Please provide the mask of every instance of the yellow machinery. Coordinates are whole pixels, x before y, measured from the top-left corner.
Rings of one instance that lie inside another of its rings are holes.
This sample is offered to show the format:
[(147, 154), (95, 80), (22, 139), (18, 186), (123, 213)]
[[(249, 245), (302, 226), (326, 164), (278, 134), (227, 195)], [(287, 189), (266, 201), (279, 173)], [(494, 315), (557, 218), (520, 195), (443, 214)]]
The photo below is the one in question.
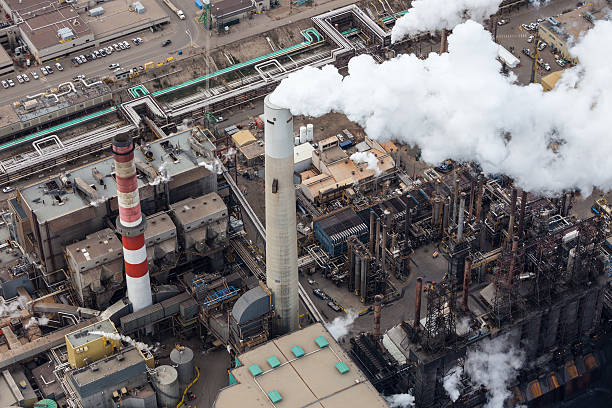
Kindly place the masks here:
[(65, 339), (69, 363), (72, 368), (81, 368), (91, 363), (114, 354), (121, 346), (120, 340), (107, 337), (100, 333), (106, 333), (110, 335), (118, 333), (112, 321), (107, 319), (82, 328), (66, 335)]

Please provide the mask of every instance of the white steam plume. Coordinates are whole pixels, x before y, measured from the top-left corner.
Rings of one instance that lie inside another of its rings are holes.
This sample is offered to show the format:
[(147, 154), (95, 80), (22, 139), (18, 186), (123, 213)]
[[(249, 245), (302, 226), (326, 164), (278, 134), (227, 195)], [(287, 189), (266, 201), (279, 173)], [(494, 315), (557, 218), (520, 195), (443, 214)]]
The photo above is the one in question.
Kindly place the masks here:
[(106, 201), (106, 197), (103, 196), (99, 198), (90, 202), (90, 205), (94, 207), (98, 207), (100, 205), (105, 203)]
[(327, 324), (326, 327), (335, 340), (338, 340), (342, 337), (348, 334), (350, 328), (358, 316), (358, 312), (351, 310), (344, 316), (340, 316), (335, 318), (332, 322)]
[(382, 172), (378, 165), (379, 162), (377, 157), (373, 153), (369, 152), (357, 152), (350, 155), (350, 160), (357, 164), (363, 163), (367, 163), (367, 169), (375, 172), (377, 177), (382, 173)]
[(103, 336), (109, 339), (123, 341), (143, 351), (148, 351), (153, 352), (153, 347), (141, 342), (135, 340), (128, 336), (123, 335), (116, 333), (109, 333), (101, 331), (90, 331), (89, 334), (99, 335)]
[[(408, 13), (398, 19), (393, 27), (391, 36), (392, 42), (396, 42), (407, 36), (413, 36), (421, 32), (434, 31), (445, 29), (451, 29), (463, 22), (469, 19), (479, 22), (482, 22), (497, 12), (502, 0), (413, 0)], [(532, 4), (538, 6), (549, 1), (548, 0), (534, 0)]]
[(449, 396), (452, 402), (454, 402), (458, 399), (460, 395), (459, 386), (462, 373), (462, 369), (459, 367), (455, 367), (450, 370), (448, 374), (444, 377), (443, 384), (445, 390)]
[(49, 322), (50, 319), (45, 316), (43, 316), (39, 318), (33, 317), (32, 316), (24, 326), (25, 329), (27, 329), (33, 325), (35, 324), (39, 326), (46, 326)]
[(496, 13), (502, 0), (413, 0), (408, 13), (398, 19), (395, 24), (392, 30), (392, 42), (395, 42), (407, 36), (412, 36), (424, 31), (434, 31), (444, 29), (451, 29), (468, 19), (481, 22), (488, 18), (492, 14)]
[(484, 408), (503, 408), (504, 402), (511, 394), (508, 387), (515, 378), (524, 361), (524, 353), (514, 348), (508, 341), (507, 336), (500, 336), (490, 340), (486, 339), (479, 343), (476, 349), (468, 351), (465, 362), (464, 370), (474, 384), (486, 386), (488, 399)]
[(476, 22), (468, 21), (456, 27), (448, 40), (449, 52), (442, 55), (432, 54), (424, 61), (413, 55), (402, 55), (379, 65), (368, 55), (357, 56), (348, 63), (348, 75), (344, 79), (333, 66), (319, 68), (307, 67), (288, 76), (271, 95), (271, 102), (289, 108), (296, 115), (320, 116), (331, 111), (345, 113), (349, 119), (362, 125), (369, 137), (383, 141), (391, 138), (411, 145), (419, 145), (425, 162), (438, 163), (449, 158), (464, 161), (472, 160), (478, 162), (487, 174), (505, 174), (513, 178), (516, 184), (528, 191), (546, 194), (553, 194), (576, 187), (582, 189), (584, 195), (589, 195), (594, 185), (606, 191), (612, 187), (612, 138), (608, 137), (612, 124), (612, 75), (609, 60), (612, 50), (612, 21), (598, 21), (570, 51), (581, 60), (579, 65), (566, 71), (552, 91), (544, 93), (540, 85), (519, 86), (514, 75), (505, 76), (500, 73), (501, 63), (497, 61), (498, 46), (484, 28)]
[(390, 408), (402, 408), (413, 407), (415, 398), (410, 394), (396, 394), (389, 396), (383, 396)]
[(10, 302), (4, 302), (0, 303), (0, 318), (5, 317), (21, 317), (21, 310), (27, 310), (27, 298), (24, 296), (20, 296)]

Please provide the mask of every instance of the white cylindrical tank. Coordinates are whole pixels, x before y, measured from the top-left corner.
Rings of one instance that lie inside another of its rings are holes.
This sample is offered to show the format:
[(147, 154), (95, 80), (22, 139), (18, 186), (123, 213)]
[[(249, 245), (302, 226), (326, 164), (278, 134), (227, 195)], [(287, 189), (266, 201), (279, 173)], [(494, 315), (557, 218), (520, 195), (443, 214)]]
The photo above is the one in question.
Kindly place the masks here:
[(163, 408), (174, 408), (178, 404), (180, 391), (179, 386), (177, 370), (171, 366), (167, 365), (163, 365), (155, 368), (156, 374), (154, 382), (156, 392), (158, 407)]
[(307, 124), (306, 128), (307, 140), (308, 142), (312, 142), (314, 139), (314, 128), (313, 124)]
[(299, 132), (300, 138), (300, 144), (302, 144), (306, 142), (307, 140), (307, 127), (305, 126), (300, 126)]
[(179, 383), (182, 389), (192, 381), (194, 377), (194, 361), (193, 359), (194, 355), (192, 350), (187, 347), (182, 348), (184, 349), (179, 350), (175, 348), (170, 354), (170, 359), (173, 365), (177, 369)]
[(298, 136), (297, 135), (294, 139), (294, 145), (296, 146), (300, 144), (300, 137)]
[(296, 226), (296, 197), (293, 179), (294, 161), (293, 118), (289, 110), (272, 104), (267, 96), (264, 103), (265, 129), (265, 204), (266, 226), (266, 282), (273, 295), (275, 309), (278, 319), (275, 329), (282, 334), (298, 329), (298, 305), (297, 235)]

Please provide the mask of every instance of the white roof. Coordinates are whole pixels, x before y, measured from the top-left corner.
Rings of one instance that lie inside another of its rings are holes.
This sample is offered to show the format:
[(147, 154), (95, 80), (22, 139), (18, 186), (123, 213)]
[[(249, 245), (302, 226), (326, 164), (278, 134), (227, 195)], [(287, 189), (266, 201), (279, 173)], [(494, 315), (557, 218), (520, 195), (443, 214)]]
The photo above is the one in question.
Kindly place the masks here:
[(308, 142), (307, 142), (294, 147), (294, 164), (301, 162), (305, 160), (312, 160), (312, 152), (314, 151), (314, 147)]
[(498, 58), (504, 62), (511, 68), (515, 68), (520, 62), (520, 60), (515, 56), (503, 47), (504, 46), (499, 45), (498, 50)]

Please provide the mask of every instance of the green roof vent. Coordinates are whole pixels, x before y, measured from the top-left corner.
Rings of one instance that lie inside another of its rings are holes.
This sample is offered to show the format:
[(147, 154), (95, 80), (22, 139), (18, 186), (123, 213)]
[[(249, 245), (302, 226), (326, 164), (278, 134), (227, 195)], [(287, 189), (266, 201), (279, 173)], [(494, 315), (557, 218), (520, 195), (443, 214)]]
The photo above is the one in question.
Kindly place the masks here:
[(267, 359), (267, 361), (271, 368), (275, 368), (279, 366), (281, 364), (278, 358), (277, 357), (273, 355)]
[(281, 401), (282, 399), (282, 398), (279, 392), (275, 390), (273, 390), (267, 394), (271, 401), (275, 404)]
[(337, 362), (336, 367), (340, 374), (344, 374), (348, 372), (349, 371), (349, 367), (342, 361), (338, 363)]
[(254, 377), (258, 376), (259, 375), (263, 372), (257, 364), (254, 364), (248, 367), (249, 370), (253, 376)]
[(303, 356), (305, 353), (303, 349), (299, 346), (295, 346), (291, 348), (292, 353), (298, 358)]
[(322, 336), (320, 336), (314, 339), (314, 340), (319, 347), (322, 348), (327, 347), (329, 344), (327, 340)]

